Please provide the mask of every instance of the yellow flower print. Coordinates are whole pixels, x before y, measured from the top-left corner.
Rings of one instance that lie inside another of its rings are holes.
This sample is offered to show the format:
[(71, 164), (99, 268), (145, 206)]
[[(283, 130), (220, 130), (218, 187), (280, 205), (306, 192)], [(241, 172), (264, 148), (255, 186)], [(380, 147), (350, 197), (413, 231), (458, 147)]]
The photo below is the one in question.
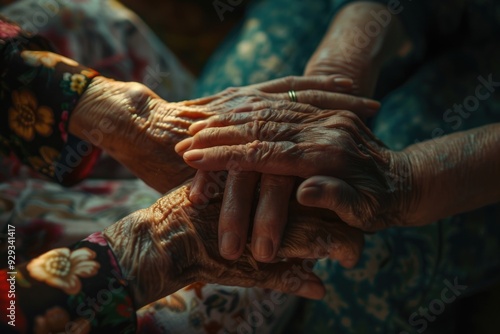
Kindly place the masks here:
[(22, 51), (21, 56), (28, 65), (35, 66), (39, 66), (41, 65), (48, 68), (54, 68), (57, 63), (61, 62), (66, 64), (70, 66), (78, 66), (77, 62), (73, 60), (51, 52), (43, 51)]
[(59, 152), (55, 149), (51, 147), (46, 146), (42, 146), (39, 150), (41, 158), (38, 156), (34, 156), (29, 158), (30, 165), (36, 170), (42, 173), (53, 177), (55, 172), (54, 162), (58, 160), (60, 156)]
[(71, 80), (70, 89), (76, 92), (81, 95), (82, 94), (87, 82), (87, 78), (84, 75), (80, 74), (74, 74), (71, 76)]
[(95, 275), (100, 267), (99, 263), (93, 260), (96, 256), (95, 252), (85, 247), (72, 251), (67, 248), (60, 248), (52, 250), (34, 259), (27, 265), (27, 269), (32, 278), (45, 283), (50, 286), (63, 290), (66, 294), (73, 295), (78, 293), (81, 289), (81, 284), (80, 277), (91, 277)]
[(14, 91), (12, 94), (12, 99), (13, 105), (9, 110), (9, 126), (18, 136), (27, 141), (32, 141), (36, 132), (43, 136), (48, 136), (52, 134), (52, 127), (54, 123), (54, 118), (52, 110), (46, 106), (39, 106), (36, 98), (32, 92), (27, 90), (20, 91)]

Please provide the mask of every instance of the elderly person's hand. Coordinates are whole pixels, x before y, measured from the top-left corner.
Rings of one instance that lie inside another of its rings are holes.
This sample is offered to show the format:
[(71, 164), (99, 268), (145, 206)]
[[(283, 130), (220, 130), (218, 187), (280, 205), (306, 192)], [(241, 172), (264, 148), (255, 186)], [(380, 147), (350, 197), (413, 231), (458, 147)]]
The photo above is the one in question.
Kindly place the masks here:
[[(184, 141), (178, 145), (190, 147), (184, 155), (185, 161), (192, 167), (207, 171), (234, 170), (239, 173), (255, 171), (271, 175), (297, 176), (301, 178), (310, 178), (318, 175), (328, 177), (328, 207), (348, 224), (370, 231), (393, 225), (399, 225), (407, 221), (406, 215), (412, 204), (412, 198), (408, 196), (411, 179), (408, 174), (409, 164), (406, 154), (389, 151), (372, 134), (359, 118), (349, 111), (326, 111), (312, 107), (305, 113), (294, 105), (290, 105), (288, 110), (278, 110), (271, 113), (265, 110), (234, 114), (226, 114), (213, 117), (204, 122), (204, 130), (198, 125), (193, 126), (199, 131), (190, 139)], [(287, 193), (280, 197), (271, 197), (272, 187), (263, 188), (261, 184), (260, 195), (252, 233), (254, 255), (259, 252), (258, 238), (265, 238), (272, 243), (275, 252), (279, 249), (280, 241), (287, 219)], [(225, 216), (230, 216), (232, 220), (223, 224), (221, 233), (231, 233), (238, 236), (238, 240), (246, 240), (249, 224), (248, 220), (252, 189), (239, 187), (228, 187), (226, 191), (220, 220), (225, 222)], [(319, 191), (324, 184), (324, 179), (314, 178), (304, 182), (299, 188), (298, 201), (314, 206), (324, 194)]]
[(181, 183), (194, 174), (194, 170), (185, 164), (181, 158), (174, 151), (174, 145), (187, 136), (187, 130), (195, 121), (206, 118), (212, 115), (230, 112), (238, 106), (252, 102), (272, 102), (289, 99), (287, 90), (293, 89), (297, 91), (297, 99), (324, 108), (349, 108), (363, 114), (374, 113), (378, 105), (372, 100), (357, 98), (341, 93), (332, 93), (331, 91), (345, 92), (350, 90), (350, 82), (337, 75), (305, 78), (290, 77), (253, 86), (229, 89), (216, 95), (196, 100), (173, 103), (166, 102), (142, 84), (120, 82), (100, 77), (94, 78), (82, 96), (70, 119), (69, 131), (80, 138), (88, 140), (108, 153), (131, 170), (136, 175), (158, 191), (165, 192)]
[(347, 264), (357, 261), (363, 245), (363, 236), (360, 231), (346, 225), (328, 210), (312, 210), (294, 203), (289, 210), (291, 218), (286, 230), (279, 257), (288, 260), (270, 264), (257, 263), (247, 251), (238, 261), (229, 261), (220, 257), (217, 245), (217, 223), (220, 206), (220, 197), (202, 207), (195, 205), (188, 200), (188, 186), (184, 185), (166, 195), (149, 208), (134, 213), (106, 229), (104, 233), (117, 258), (123, 274), (131, 280), (135, 298), (139, 307), (169, 294), (195, 281), (242, 286), (256, 286), (275, 289), (309, 298), (321, 298), (324, 294), (324, 288), (320, 279), (312, 273), (313, 260), (298, 261), (293, 259), (298, 257), (313, 259), (329, 256), (337, 258)]

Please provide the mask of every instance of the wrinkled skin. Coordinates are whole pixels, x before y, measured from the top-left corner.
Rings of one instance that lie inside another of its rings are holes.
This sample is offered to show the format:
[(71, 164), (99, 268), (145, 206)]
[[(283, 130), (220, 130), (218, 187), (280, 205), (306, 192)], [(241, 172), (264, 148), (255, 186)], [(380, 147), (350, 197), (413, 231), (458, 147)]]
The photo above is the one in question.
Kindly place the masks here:
[[(229, 261), (220, 257), (217, 245), (217, 223), (221, 201), (220, 196), (203, 206), (197, 206), (188, 200), (189, 187), (184, 185), (164, 196), (150, 207), (132, 214), (106, 229), (104, 233), (116, 255), (124, 276), (131, 280), (136, 300), (141, 306), (167, 295), (195, 281), (248, 287), (255, 286), (275, 289), (311, 298), (321, 298), (325, 292), (321, 282), (309, 269), (314, 261), (308, 261), (306, 265), (296, 261), (279, 262), (272, 264), (256, 263), (247, 249), (239, 260)], [(290, 219), (279, 254), (279, 259), (292, 258), (319, 258), (327, 256), (357, 261), (363, 245), (363, 232), (346, 225), (329, 211), (306, 208), (294, 203), (290, 210)]]
[[(297, 191), (297, 198), (301, 204), (327, 208), (333, 211), (345, 222), (366, 231), (375, 231), (391, 226), (404, 224), (407, 213), (416, 201), (413, 197), (419, 194), (410, 193), (411, 187), (410, 163), (405, 152), (393, 152), (385, 148), (354, 113), (347, 111), (325, 111), (309, 106), (307, 113), (293, 105), (273, 112), (266, 112), (266, 108), (273, 108), (272, 104), (262, 109), (239, 114), (214, 116), (204, 123), (203, 127), (196, 126), (198, 132), (191, 138), (181, 142), (179, 146), (188, 147), (183, 157), (190, 166), (204, 170), (221, 170), (229, 166), (240, 171), (254, 171), (262, 173), (310, 178), (302, 183)], [(244, 189), (232, 189), (228, 199), (236, 206), (245, 195)], [(246, 226), (234, 226), (234, 232), (245, 236)], [(283, 230), (286, 223), (285, 219), (273, 224), (276, 229)], [(279, 211), (287, 203), (283, 201), (274, 203), (274, 208)], [(270, 235), (279, 237), (280, 232), (271, 231)]]
[[(382, 66), (393, 58), (406, 52), (411, 48), (408, 37), (398, 15), (390, 15), (386, 5), (369, 1), (357, 1), (346, 4), (335, 16), (332, 20), (329, 28), (322, 41), (308, 61), (304, 72), (304, 76), (312, 76), (337, 74), (353, 80), (352, 94), (359, 96), (372, 96)], [(376, 35), (368, 34), (366, 39), (360, 40), (359, 31), (365, 32), (369, 27), (374, 25), (378, 26), (380, 30)], [(383, 14), (387, 24), (382, 25), (374, 19), (374, 13)]]
[(196, 121), (204, 119), (215, 114), (229, 113), (239, 106), (258, 102), (288, 100), (288, 89), (296, 89), (299, 100), (321, 107), (338, 108), (349, 108), (363, 112), (375, 112), (370, 107), (378, 108), (378, 104), (373, 101), (331, 91), (344, 92), (350, 89), (350, 81), (343, 80), (338, 76), (322, 76), (306, 78), (289, 77), (253, 86), (229, 89), (213, 96), (196, 100), (173, 103), (166, 102), (145, 86), (137, 83), (115, 81), (101, 77), (95, 77), (80, 99), (78, 105), (72, 113), (69, 128), (70, 132), (83, 139), (88, 140), (108, 153), (128, 168), (137, 176), (155, 189), (163, 193), (182, 183), (194, 174), (194, 170), (185, 164), (181, 158), (173, 152), (175, 144), (188, 136), (188, 128)]

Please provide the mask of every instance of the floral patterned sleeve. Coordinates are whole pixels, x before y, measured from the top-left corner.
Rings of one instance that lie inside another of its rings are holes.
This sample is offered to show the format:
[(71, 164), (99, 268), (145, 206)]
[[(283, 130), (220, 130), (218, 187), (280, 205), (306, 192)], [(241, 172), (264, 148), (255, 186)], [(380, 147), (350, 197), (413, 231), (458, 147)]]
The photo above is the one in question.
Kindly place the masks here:
[(54, 249), (24, 264), (17, 266), (8, 264), (7, 269), (0, 271), (0, 305), (2, 317), (0, 321), (0, 333), (77, 333), (84, 334), (92, 332), (127, 333), (135, 332), (136, 325), (135, 310), (127, 282), (122, 276), (121, 271), (104, 237), (98, 231), (71, 247)]
[(72, 185), (86, 176), (99, 155), (99, 151), (96, 147), (69, 134), (67, 130), (71, 112), (92, 78), (99, 74), (94, 70), (81, 66), (77, 62), (51, 52), (52, 48), (49, 43), (39, 36), (33, 36), (23, 32), (18, 26), (0, 17), (0, 151), (4, 154), (14, 153), (26, 164), (45, 175), (64, 185)]
[[(105, 239), (98, 232), (70, 247), (54, 249), (22, 265), (15, 254), (15, 226), (8, 225), (1, 237), (8, 241), (0, 246), (6, 247), (8, 256), (0, 265), (0, 284), (0, 333), (82, 333), (108, 331), (112, 333), (125, 333), (134, 332), (136, 327), (135, 312), (129, 288)], [(95, 71), (81, 66), (74, 61), (51, 52), (51, 47), (43, 38), (26, 34), (16, 25), (0, 16), (0, 152), (7, 154), (14, 153), (27, 165), (65, 185), (70, 185), (85, 177), (99, 154), (96, 148), (68, 133), (68, 122), (76, 103), (92, 78), (99, 74)]]

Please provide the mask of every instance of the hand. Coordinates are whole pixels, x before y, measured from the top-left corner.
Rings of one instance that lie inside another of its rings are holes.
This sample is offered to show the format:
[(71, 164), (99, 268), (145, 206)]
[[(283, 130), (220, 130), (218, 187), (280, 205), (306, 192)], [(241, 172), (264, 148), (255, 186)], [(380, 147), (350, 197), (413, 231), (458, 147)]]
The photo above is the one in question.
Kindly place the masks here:
[[(378, 102), (349, 95), (322, 91), (310, 90), (297, 92), (300, 101), (305, 103), (294, 103), (283, 100), (278, 103), (273, 101), (273, 95), (263, 101), (260, 90), (269, 91), (278, 91), (286, 87), (286, 81), (293, 82), (295, 87), (311, 87), (321, 89), (329, 88), (313, 82), (307, 78), (294, 78), (293, 80), (283, 79), (238, 90), (231, 89), (226, 91), (231, 97), (230, 101), (240, 101), (243, 105), (229, 113), (220, 113), (220, 120), (227, 118), (234, 119), (241, 117), (246, 118), (254, 112), (256, 118), (291, 108), (300, 113), (311, 113), (316, 111), (320, 108), (348, 108), (364, 116), (373, 115), (380, 106)], [(280, 245), (275, 242), (280, 239), (284, 228), (283, 222), (286, 218), (288, 202), (295, 182), (294, 178), (275, 175), (263, 175), (261, 179), (261, 200), (256, 212), (253, 232), (256, 237), (252, 240), (253, 255), (258, 261), (269, 262), (273, 261)], [(220, 254), (227, 259), (236, 259), (242, 254), (246, 232), (242, 230), (248, 227), (253, 194), (260, 176), (253, 172), (247, 172), (237, 171), (232, 168), (223, 168), (230, 170), (225, 187), (225, 193), (219, 228)], [(223, 190), (225, 177), (219, 174), (199, 172), (194, 179), (190, 196), (191, 200), (197, 203), (202, 203), (209, 199), (213, 194)], [(191, 142), (185, 141), (176, 146), (176, 151), (181, 155), (189, 146)], [(208, 125), (204, 122), (199, 122), (190, 127), (190, 132), (195, 132)], [(242, 222), (240, 228), (236, 228), (235, 222)], [(199, 100), (205, 104), (209, 98)], [(277, 206), (267, 207), (268, 202), (272, 205), (281, 204)], [(317, 80), (328, 78), (320, 75)], [(232, 193), (240, 195), (232, 199)], [(234, 94), (239, 95), (239, 98), (234, 98)], [(264, 88), (268, 85), (273, 88)], [(278, 86), (279, 81), (283, 87)], [(245, 188), (245, 192), (240, 191)]]
[[(305, 113), (291, 105), (289, 110), (279, 110), (272, 113), (260, 112), (215, 116), (204, 122), (207, 127), (178, 145), (189, 147), (183, 157), (188, 164), (195, 168), (207, 171), (230, 169), (242, 172), (253, 171), (274, 175), (296, 176), (304, 178), (316, 177), (305, 181), (300, 187), (297, 196), (300, 203), (304, 205), (326, 207), (333, 211), (346, 223), (366, 231), (375, 231), (389, 226), (405, 224), (407, 214), (414, 203), (411, 193), (412, 179), (407, 155), (402, 152), (393, 152), (387, 149), (373, 135), (358, 117), (349, 111), (328, 111), (318, 110)], [(284, 209), (282, 199), (263, 196), (261, 187), (261, 195), (257, 209), (262, 206), (269, 212), (262, 211), (262, 228), (253, 227), (253, 238), (270, 237), (273, 245), (279, 245), (280, 237), (286, 221), (281, 213)], [(249, 188), (226, 188), (225, 201), (227, 195), (232, 212), (241, 212), (242, 216), (225, 226), (226, 231), (236, 233), (245, 241), (248, 221), (243, 218), (248, 213), (241, 210), (247, 206)], [(273, 219), (269, 222), (264, 214)], [(319, 178), (314, 176), (323, 176), (328, 178)]]
[(258, 84), (243, 87), (229, 88), (215, 95), (194, 100), (180, 102), (182, 106), (189, 107), (192, 112), (208, 110), (217, 114), (232, 112), (248, 111), (257, 105), (280, 101), (286, 106), (291, 102), (287, 91), (296, 90), (297, 100), (305, 110), (309, 105), (325, 109), (347, 109), (353, 111), (361, 117), (371, 117), (380, 109), (380, 103), (371, 99), (355, 97), (350, 94), (353, 82), (340, 75), (317, 75), (319, 76), (297, 77), (290, 76)]
[(312, 210), (296, 204), (291, 204), (290, 221), (287, 227), (282, 246), (278, 254), (280, 259), (289, 260), (270, 264), (256, 263), (247, 250), (238, 261), (229, 261), (220, 257), (217, 246), (217, 222), (221, 199), (217, 198), (204, 207), (198, 207), (188, 200), (188, 186), (182, 186), (163, 197), (150, 207), (132, 214), (106, 229), (104, 233), (110, 244), (125, 277), (131, 277), (136, 302), (141, 306), (172, 293), (185, 286), (196, 281), (241, 286), (257, 286), (279, 290), (309, 298), (321, 298), (325, 292), (321, 280), (312, 273), (311, 268), (315, 261), (308, 260), (304, 261), (289, 259), (297, 257), (313, 259), (329, 256), (339, 259), (346, 265), (352, 266), (360, 256), (363, 244), (363, 232), (345, 225), (330, 211)]
[[(144, 85), (130, 82), (120, 82), (100, 77), (94, 79), (82, 96), (70, 119), (69, 129), (71, 133), (94, 144), (107, 152), (153, 188), (163, 193), (182, 183), (194, 174), (194, 170), (184, 163), (182, 159), (174, 151), (174, 145), (188, 136), (188, 129), (195, 121), (204, 119), (214, 114), (231, 112), (236, 106), (253, 101), (277, 101), (288, 98), (287, 91), (292, 88), (298, 90), (297, 94), (300, 99), (320, 106), (331, 105), (330, 99), (333, 95), (341, 106), (349, 106), (360, 112), (369, 112), (368, 108), (373, 105), (374, 101), (363, 99), (354, 99), (344, 94), (320, 91), (319, 89), (332, 90), (349, 90), (348, 85), (337, 76), (322, 77), (298, 78), (290, 77), (254, 86), (230, 89), (213, 96), (197, 100), (174, 103), (167, 103)], [(309, 90), (300, 90), (307, 86)]]
[(205, 111), (198, 111), (194, 113), (185, 112), (174, 104), (166, 102), (144, 85), (132, 82), (121, 82), (101, 77), (95, 77), (80, 99), (70, 118), (69, 131), (75, 135), (90, 142), (105, 151), (118, 161), (131, 170), (135, 175), (160, 192), (165, 192), (189, 178), (195, 172), (177, 157), (173, 149), (175, 144), (187, 136), (187, 129), (196, 120), (203, 119), (215, 113)]

